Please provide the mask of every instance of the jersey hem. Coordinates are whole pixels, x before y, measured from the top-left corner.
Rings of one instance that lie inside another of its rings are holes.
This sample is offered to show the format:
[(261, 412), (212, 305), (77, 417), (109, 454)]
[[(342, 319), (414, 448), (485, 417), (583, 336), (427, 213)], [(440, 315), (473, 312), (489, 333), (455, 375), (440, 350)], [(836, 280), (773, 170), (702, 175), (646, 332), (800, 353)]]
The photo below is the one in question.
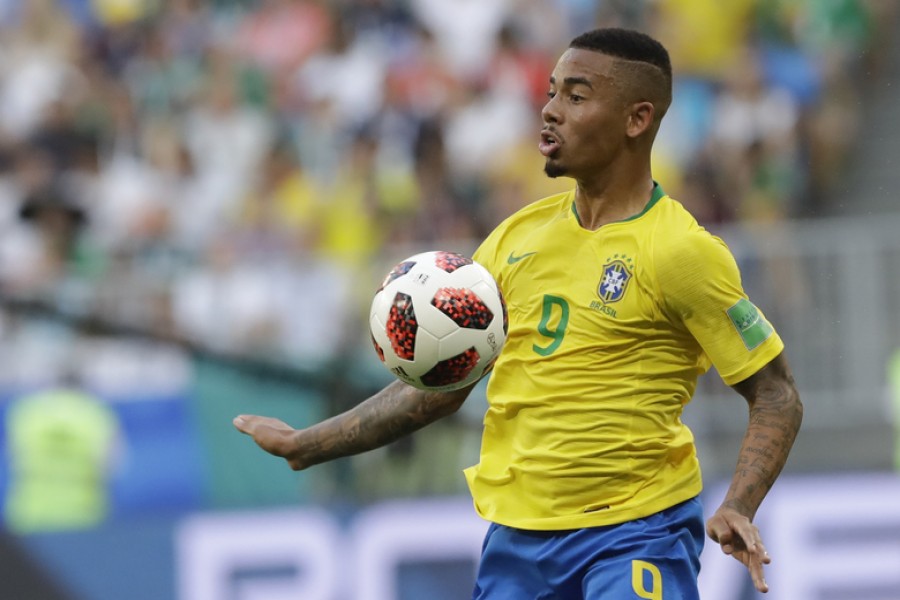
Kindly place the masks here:
[(698, 496), (702, 490), (702, 482), (697, 481), (677, 489), (677, 493), (665, 494), (652, 502), (632, 507), (624, 507), (575, 515), (569, 515), (558, 517), (524, 518), (507, 519), (488, 515), (479, 509), (477, 501), (472, 500), (476, 513), (486, 521), (517, 529), (535, 531), (561, 531), (613, 525), (644, 518), (667, 509)]

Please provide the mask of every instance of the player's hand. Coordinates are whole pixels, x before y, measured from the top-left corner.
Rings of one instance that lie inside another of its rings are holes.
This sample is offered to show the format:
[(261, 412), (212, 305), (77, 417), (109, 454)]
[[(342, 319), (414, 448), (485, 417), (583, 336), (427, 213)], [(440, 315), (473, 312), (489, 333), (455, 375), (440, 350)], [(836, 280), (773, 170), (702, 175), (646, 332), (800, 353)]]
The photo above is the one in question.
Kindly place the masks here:
[(301, 470), (307, 466), (298, 454), (296, 439), (297, 430), (277, 418), (249, 415), (239, 415), (233, 419), (234, 426), (240, 431), (252, 437), (258, 446), (272, 455), (284, 458), (293, 470)]
[(754, 585), (758, 591), (764, 593), (768, 591), (768, 586), (765, 580), (763, 570), (764, 565), (769, 564), (771, 560), (763, 544), (758, 528), (752, 523), (750, 519), (733, 508), (723, 505), (716, 512), (707, 522), (707, 533), (711, 539), (720, 544), (723, 552), (735, 558), (747, 567)]

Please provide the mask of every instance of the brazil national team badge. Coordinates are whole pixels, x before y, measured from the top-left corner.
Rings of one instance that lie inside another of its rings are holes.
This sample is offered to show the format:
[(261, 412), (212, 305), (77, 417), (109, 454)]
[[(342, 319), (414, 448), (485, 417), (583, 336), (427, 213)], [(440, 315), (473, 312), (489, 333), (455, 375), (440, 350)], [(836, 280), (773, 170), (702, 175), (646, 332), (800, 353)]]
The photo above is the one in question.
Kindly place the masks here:
[(616, 255), (615, 258), (603, 266), (602, 278), (598, 287), (598, 294), (604, 303), (611, 303), (620, 300), (623, 296), (632, 277), (632, 274), (626, 261), (630, 263), (630, 259), (623, 256)]

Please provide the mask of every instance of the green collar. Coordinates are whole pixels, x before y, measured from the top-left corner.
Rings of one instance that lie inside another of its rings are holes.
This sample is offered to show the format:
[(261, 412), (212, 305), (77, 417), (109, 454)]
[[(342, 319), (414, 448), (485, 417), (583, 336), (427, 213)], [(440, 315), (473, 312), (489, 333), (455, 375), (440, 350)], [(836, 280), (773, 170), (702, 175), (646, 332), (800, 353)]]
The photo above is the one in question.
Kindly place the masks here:
[[(666, 195), (661, 186), (655, 180), (654, 183), (650, 199), (641, 212), (638, 213), (630, 217), (614, 222), (621, 223), (637, 219), (645, 214), (662, 198)], [(579, 225), (583, 225), (578, 214), (574, 200), (571, 204), (571, 209)]]

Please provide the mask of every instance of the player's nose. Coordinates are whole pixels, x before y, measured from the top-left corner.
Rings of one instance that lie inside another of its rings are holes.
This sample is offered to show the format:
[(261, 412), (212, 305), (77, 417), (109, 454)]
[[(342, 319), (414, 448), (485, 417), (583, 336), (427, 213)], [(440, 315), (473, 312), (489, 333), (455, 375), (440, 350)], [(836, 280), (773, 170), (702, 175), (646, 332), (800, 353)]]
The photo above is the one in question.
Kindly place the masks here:
[(555, 124), (560, 122), (560, 116), (557, 103), (555, 102), (556, 96), (553, 96), (548, 99), (541, 111), (541, 117), (544, 124)]

